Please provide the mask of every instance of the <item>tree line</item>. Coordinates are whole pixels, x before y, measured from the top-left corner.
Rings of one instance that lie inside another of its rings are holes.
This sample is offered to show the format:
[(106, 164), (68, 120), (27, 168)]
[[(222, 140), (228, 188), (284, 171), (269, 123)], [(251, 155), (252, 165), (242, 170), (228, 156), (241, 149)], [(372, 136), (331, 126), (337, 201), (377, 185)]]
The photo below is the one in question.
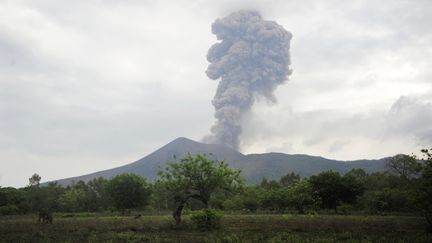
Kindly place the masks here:
[(297, 174), (291, 172), (277, 180), (262, 179), (261, 183), (254, 185), (246, 184), (240, 175), (240, 171), (232, 169), (224, 161), (210, 160), (204, 155), (189, 155), (176, 162), (170, 162), (164, 170), (159, 171), (156, 182), (149, 182), (145, 178), (129, 173), (117, 175), (111, 179), (97, 178), (87, 182), (79, 181), (65, 188), (53, 182), (41, 187), (40, 183), (41, 177), (36, 173), (30, 178), (28, 186), (22, 188), (0, 187), (0, 215), (9, 215), (47, 212), (87, 212), (118, 211), (124, 214), (131, 210), (145, 210), (162, 212), (171, 211), (176, 224), (180, 223), (183, 210), (192, 210), (210, 208), (221, 210), (254, 212), (259, 211), (306, 213), (324, 212), (329, 213), (357, 213), (374, 214), (401, 213), (420, 214), (425, 217), (429, 225), (432, 226), (432, 150), (423, 149), (421, 158), (407, 155), (397, 155), (387, 159), (387, 171), (368, 173), (362, 169), (354, 169), (344, 174), (332, 171), (326, 171), (316, 175), (302, 178)]

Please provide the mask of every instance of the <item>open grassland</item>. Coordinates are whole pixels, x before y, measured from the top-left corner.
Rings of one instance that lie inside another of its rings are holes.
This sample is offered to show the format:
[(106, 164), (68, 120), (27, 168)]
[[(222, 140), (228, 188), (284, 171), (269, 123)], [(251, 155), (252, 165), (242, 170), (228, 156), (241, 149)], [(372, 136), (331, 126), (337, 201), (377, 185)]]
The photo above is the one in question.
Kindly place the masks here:
[(358, 216), (322, 215), (224, 215), (221, 229), (208, 232), (203, 232), (195, 229), (188, 217), (184, 216), (184, 221), (180, 227), (174, 227), (172, 218), (168, 215), (162, 216), (144, 216), (139, 219), (135, 219), (130, 216), (106, 216), (93, 214), (81, 215), (66, 215), (56, 214), (53, 224), (36, 223), (36, 216), (32, 215), (0, 218), (0, 242), (432, 242), (432, 235), (424, 232), (425, 223), (423, 218), (406, 216)]

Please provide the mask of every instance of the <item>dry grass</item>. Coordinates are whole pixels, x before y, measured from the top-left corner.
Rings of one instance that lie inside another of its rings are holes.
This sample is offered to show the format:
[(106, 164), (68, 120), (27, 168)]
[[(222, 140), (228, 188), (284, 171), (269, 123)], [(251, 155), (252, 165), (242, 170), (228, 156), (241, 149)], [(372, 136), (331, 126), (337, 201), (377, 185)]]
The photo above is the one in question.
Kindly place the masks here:
[(193, 228), (187, 216), (181, 227), (174, 227), (173, 222), (170, 216), (144, 216), (138, 220), (129, 217), (89, 215), (85, 217), (62, 217), (57, 215), (53, 224), (44, 224), (36, 223), (36, 215), (30, 215), (17, 217), (0, 218), (0, 242), (432, 242), (432, 235), (424, 233), (424, 222), (423, 218), (403, 216), (350, 216), (328, 215), (226, 215), (222, 221), (223, 229), (210, 232), (201, 232)]

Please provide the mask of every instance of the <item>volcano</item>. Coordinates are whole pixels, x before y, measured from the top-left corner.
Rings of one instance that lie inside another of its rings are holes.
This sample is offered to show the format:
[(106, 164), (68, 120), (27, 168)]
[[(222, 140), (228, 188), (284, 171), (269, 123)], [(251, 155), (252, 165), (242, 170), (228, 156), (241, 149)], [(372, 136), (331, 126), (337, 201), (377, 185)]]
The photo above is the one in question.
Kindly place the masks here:
[(153, 182), (157, 177), (157, 172), (165, 167), (167, 162), (179, 160), (188, 154), (194, 155), (199, 154), (206, 154), (209, 159), (218, 160), (223, 160), (229, 164), (233, 168), (240, 169), (243, 177), (250, 183), (259, 183), (263, 178), (272, 179), (278, 179), (288, 173), (293, 172), (302, 176), (310, 176), (324, 171), (333, 170), (341, 173), (345, 173), (354, 168), (361, 168), (368, 172), (375, 172), (384, 170), (385, 166), (385, 159), (373, 160), (342, 161), (327, 159), (322, 157), (299, 154), (269, 153), (259, 154), (251, 154), (245, 155), (235, 150), (222, 145), (201, 143), (182, 137), (180, 137), (167, 144), (159, 149), (140, 159), (132, 163), (122, 166), (85, 175), (57, 180), (56, 181), (59, 185), (66, 186), (81, 180), (86, 182), (95, 178), (102, 177), (108, 179), (122, 173), (133, 173), (144, 177)]

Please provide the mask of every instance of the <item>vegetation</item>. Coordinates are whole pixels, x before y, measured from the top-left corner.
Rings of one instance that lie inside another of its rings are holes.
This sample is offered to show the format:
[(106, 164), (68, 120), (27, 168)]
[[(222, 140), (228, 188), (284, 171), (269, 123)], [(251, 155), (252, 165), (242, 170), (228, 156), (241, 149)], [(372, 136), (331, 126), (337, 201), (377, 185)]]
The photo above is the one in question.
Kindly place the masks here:
[[(122, 174), (108, 180), (100, 178), (87, 182), (79, 181), (65, 188), (54, 183), (40, 185), (41, 176), (35, 174), (29, 178), (29, 185), (23, 188), (0, 187), (0, 234), (5, 241), (105, 241), (110, 240), (123, 242), (158, 241), (177, 241), (183, 239), (193, 242), (240, 242), (244, 240), (277, 242), (286, 241), (316, 241), (323, 242), (346, 241), (355, 242), (396, 241), (431, 242), (432, 228), (432, 151), (424, 149), (420, 159), (415, 156), (397, 155), (387, 160), (387, 172), (368, 173), (361, 169), (354, 169), (343, 175), (332, 171), (326, 171), (308, 178), (301, 178), (291, 171), (277, 181), (264, 179), (259, 185), (246, 185), (240, 176), (240, 172), (230, 168), (223, 161), (211, 160), (204, 155), (188, 156), (176, 163), (172, 162), (159, 173), (159, 179), (153, 184), (134, 174)], [(174, 222), (165, 216), (167, 211), (173, 211)], [(208, 234), (202, 234), (202, 230), (213, 230)], [(119, 211), (123, 216), (118, 216), (113, 210)], [(131, 216), (124, 216), (126, 212), (135, 214)], [(186, 215), (182, 221), (182, 212)]]
[(141, 177), (134, 174), (126, 173), (115, 176), (115, 177), (107, 183), (106, 188), (107, 193), (114, 208), (121, 211), (123, 215), (126, 209), (130, 209), (139, 207), (144, 206), (148, 203), (150, 195), (150, 188), (145, 179)]
[(206, 231), (220, 228), (220, 225), (222, 216), (223, 215), (212, 209), (207, 208), (205, 209), (199, 210), (193, 213), (190, 217), (191, 220), (199, 230)]
[(211, 196), (219, 190), (232, 191), (242, 184), (242, 181), (240, 177), (240, 171), (236, 171), (230, 168), (227, 164), (222, 161), (215, 161), (207, 159), (205, 155), (198, 155), (194, 157), (188, 155), (178, 163), (168, 163), (168, 167), (163, 171), (159, 171), (160, 180), (157, 182), (166, 188), (165, 193), (168, 193), (174, 203), (175, 207), (173, 215), (177, 225), (180, 224), (182, 211), (188, 201), (192, 198), (201, 202), (205, 208), (209, 208)]
[(165, 215), (157, 216), (147, 215), (143, 216), (140, 220), (136, 220), (129, 216), (120, 216), (101, 214), (59, 214), (54, 214), (55, 221), (51, 224), (45, 224), (35, 223), (35, 215), (15, 216), (2, 216), (0, 222), (0, 242), (236, 242), (360, 242), (431, 242), (432, 234), (425, 234), (422, 227), (425, 223), (423, 218), (408, 216), (376, 216), (356, 215), (352, 216), (338, 215), (304, 215), (282, 214), (275, 215), (269, 214), (225, 214), (220, 223), (221, 229), (209, 231), (203, 231), (196, 228), (189, 215), (185, 215), (181, 227), (173, 227), (172, 217)]

